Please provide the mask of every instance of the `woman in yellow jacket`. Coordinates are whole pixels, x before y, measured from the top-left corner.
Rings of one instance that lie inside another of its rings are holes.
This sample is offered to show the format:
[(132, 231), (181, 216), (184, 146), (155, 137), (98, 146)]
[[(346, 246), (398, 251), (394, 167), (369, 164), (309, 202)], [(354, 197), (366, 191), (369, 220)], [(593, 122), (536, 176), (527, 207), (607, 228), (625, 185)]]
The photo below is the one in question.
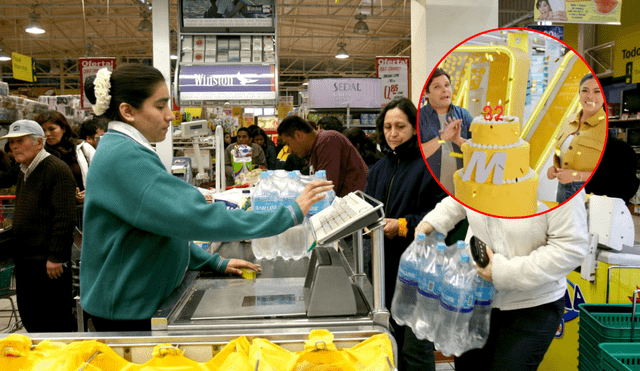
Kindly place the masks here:
[(579, 100), (582, 108), (575, 118), (562, 127), (557, 137), (557, 143), (554, 158), (554, 165), (549, 168), (547, 174), (549, 179), (558, 178), (558, 187), (556, 201), (562, 203), (570, 198), (582, 188), (598, 165), (603, 150), (607, 135), (606, 114), (603, 107), (604, 99), (598, 82), (592, 74), (587, 74), (581, 79), (579, 91)]

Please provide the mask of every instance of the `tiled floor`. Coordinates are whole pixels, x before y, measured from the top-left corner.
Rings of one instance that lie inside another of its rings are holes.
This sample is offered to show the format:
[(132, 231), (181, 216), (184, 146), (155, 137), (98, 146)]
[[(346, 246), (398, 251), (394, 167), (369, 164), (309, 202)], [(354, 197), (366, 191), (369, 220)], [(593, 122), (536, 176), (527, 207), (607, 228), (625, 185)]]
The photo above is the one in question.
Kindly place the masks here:
[[(15, 320), (12, 316), (12, 309), (11, 302), (7, 297), (2, 297), (0, 300), (0, 332), (9, 332), (11, 326), (15, 324)], [(17, 313), (17, 305), (15, 295), (12, 297), (14, 305), (16, 309), (16, 314), (19, 320), (19, 316)], [(23, 333), (26, 332), (23, 327), (13, 332)]]
[(446, 362), (442, 363), (436, 363), (436, 371), (442, 371), (455, 370), (454, 365), (453, 363), (449, 363)]

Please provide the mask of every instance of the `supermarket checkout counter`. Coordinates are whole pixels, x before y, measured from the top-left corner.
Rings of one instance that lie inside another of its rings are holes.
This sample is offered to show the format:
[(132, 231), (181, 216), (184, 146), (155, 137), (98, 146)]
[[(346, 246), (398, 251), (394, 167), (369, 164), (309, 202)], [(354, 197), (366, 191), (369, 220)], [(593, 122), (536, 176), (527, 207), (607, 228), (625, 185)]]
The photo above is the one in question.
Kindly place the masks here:
[[(146, 361), (155, 345), (169, 343), (185, 351), (185, 356), (200, 362), (207, 361), (231, 341), (242, 336), (252, 339), (263, 338), (291, 351), (302, 351), (311, 331), (317, 329), (328, 329), (334, 336), (334, 344), (340, 349), (350, 348), (374, 336), (388, 331), (389, 311), (384, 307), (383, 230), (384, 220), (370, 226), (372, 240), (373, 284), (363, 272), (361, 240), (355, 239), (355, 248), (349, 246), (341, 239), (324, 243), (315, 248), (311, 256), (296, 261), (277, 259), (259, 261), (262, 271), (255, 279), (246, 279), (204, 272), (188, 271), (180, 285), (152, 318), (152, 331), (128, 333), (72, 333), (28, 334), (35, 345), (45, 339), (68, 343), (83, 340), (98, 340), (106, 344), (128, 361), (140, 363)], [(218, 245), (215, 250), (226, 258), (235, 258), (256, 261), (248, 242), (226, 242)], [(396, 360), (397, 348), (393, 337), (389, 335)]]

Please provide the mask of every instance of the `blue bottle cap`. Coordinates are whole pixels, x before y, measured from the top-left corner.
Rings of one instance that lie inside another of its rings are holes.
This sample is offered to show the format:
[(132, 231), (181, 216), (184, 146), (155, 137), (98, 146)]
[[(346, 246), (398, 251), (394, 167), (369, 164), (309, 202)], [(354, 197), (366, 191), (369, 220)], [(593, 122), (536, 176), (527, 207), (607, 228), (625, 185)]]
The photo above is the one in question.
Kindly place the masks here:
[(315, 175), (317, 178), (326, 177), (326, 170), (319, 170), (315, 172)]
[(418, 233), (416, 237), (416, 240), (419, 241), (425, 241), (426, 239), (426, 235), (423, 233)]
[(460, 261), (463, 263), (468, 263), (470, 260), (470, 258), (468, 254), (461, 254), (460, 257)]
[(436, 236), (437, 240), (443, 240), (445, 239), (445, 235), (439, 232), (437, 232)]
[(441, 242), (438, 242), (437, 245), (437, 251), (445, 251), (447, 247), (445, 243)]
[(271, 175), (267, 172), (264, 172), (264, 171), (260, 173), (260, 177), (263, 178), (267, 178)]
[(293, 172), (288, 172), (287, 175), (289, 178), (296, 178), (297, 176), (297, 174), (296, 173), (292, 171)]
[(466, 246), (464, 241), (460, 240), (456, 242), (457, 248), (460, 249), (464, 249), (465, 247)]

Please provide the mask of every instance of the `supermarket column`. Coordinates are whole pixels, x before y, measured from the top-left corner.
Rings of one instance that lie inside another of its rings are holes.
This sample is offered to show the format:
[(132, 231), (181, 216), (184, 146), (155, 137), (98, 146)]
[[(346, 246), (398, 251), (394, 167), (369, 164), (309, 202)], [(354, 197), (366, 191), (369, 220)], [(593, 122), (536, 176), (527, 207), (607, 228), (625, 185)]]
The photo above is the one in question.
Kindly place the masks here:
[(433, 69), (441, 58), (451, 49), (463, 40), (480, 32), (498, 27), (498, 1), (456, 0), (411, 0), (411, 61), (411, 98), (415, 105), (419, 107), (419, 100), (424, 85)]

